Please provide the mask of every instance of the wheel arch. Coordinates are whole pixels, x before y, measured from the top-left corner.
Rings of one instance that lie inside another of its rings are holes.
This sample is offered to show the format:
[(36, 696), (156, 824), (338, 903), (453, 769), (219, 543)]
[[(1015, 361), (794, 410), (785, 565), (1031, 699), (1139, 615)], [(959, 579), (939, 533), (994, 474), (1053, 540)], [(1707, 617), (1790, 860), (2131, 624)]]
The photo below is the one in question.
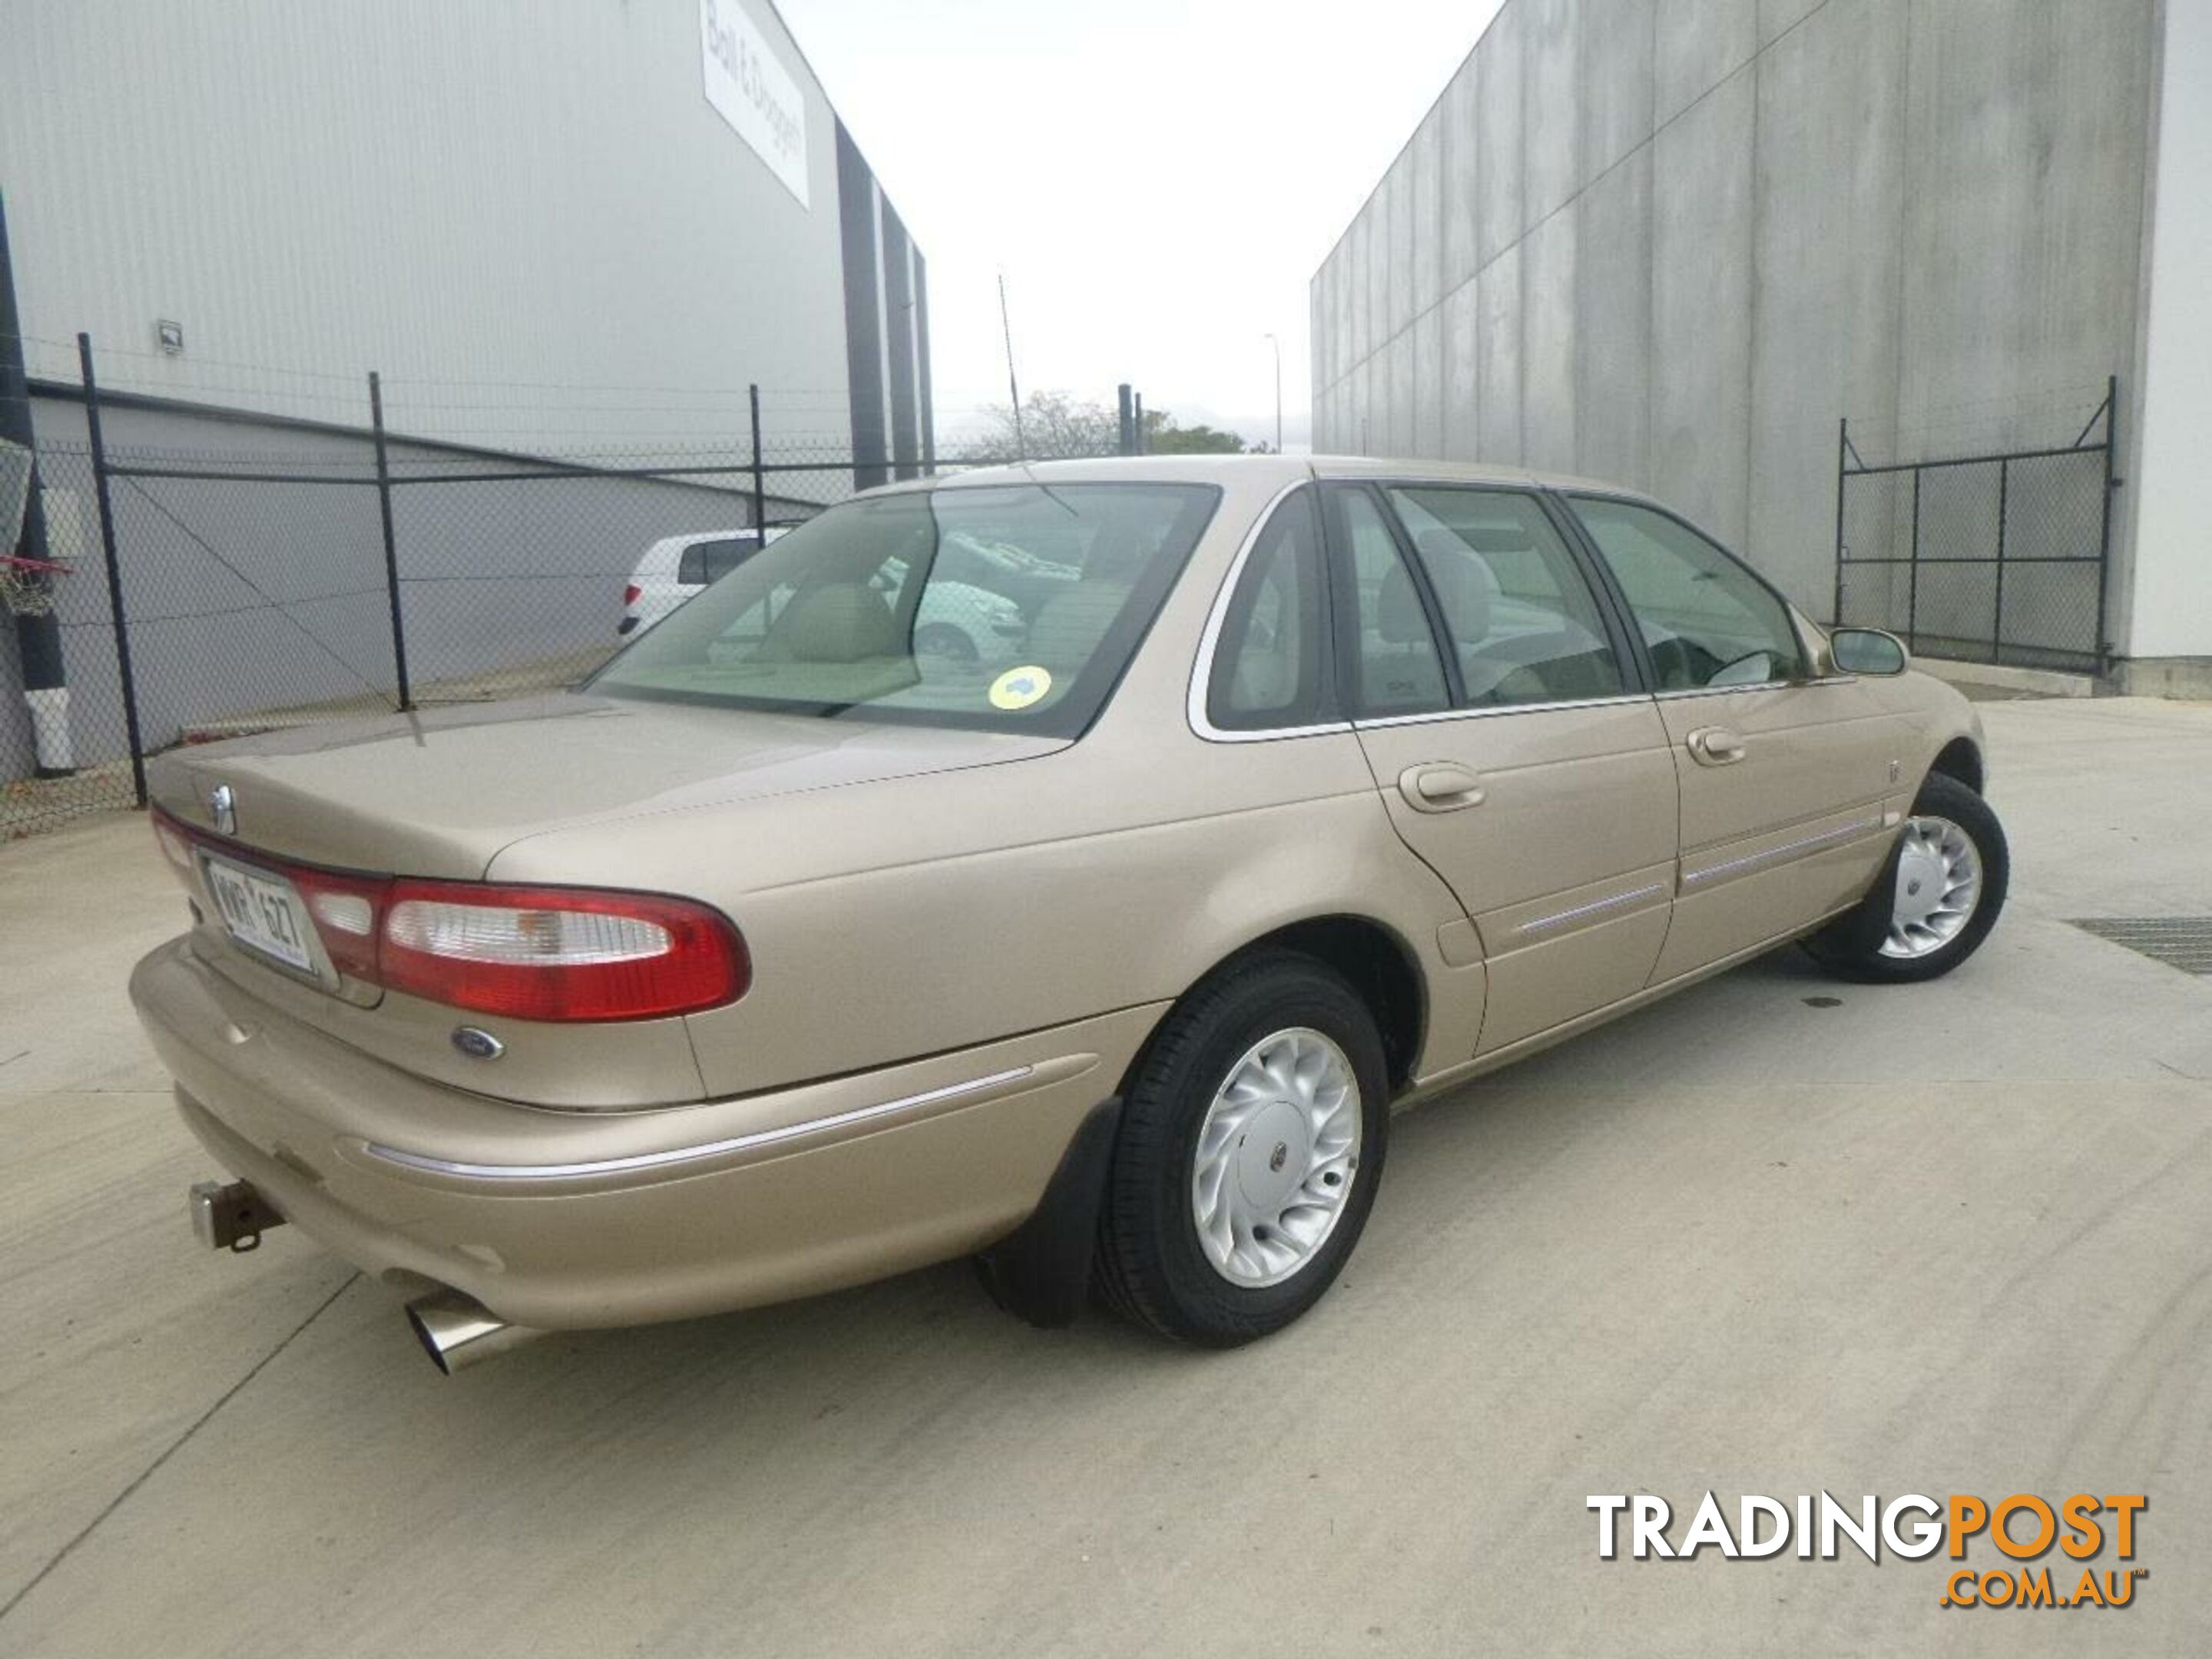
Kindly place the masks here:
[[(1251, 939), (1217, 961), (1192, 982), (1200, 984), (1250, 956), (1273, 950), (1288, 950), (1317, 960), (1344, 977), (1373, 1016), (1382, 1042), (1392, 1093), (1404, 1089), (1414, 1076), (1427, 1026), (1430, 993), (1419, 962), (1412, 948), (1396, 930), (1370, 916), (1340, 912), (1297, 920)], [(1131, 1066), (1133, 1073), (1146, 1058), (1141, 1052)]]
[(1972, 737), (1962, 735), (1953, 738), (1936, 753), (1929, 768), (1930, 773), (1949, 776), (1979, 794), (1983, 792), (1985, 768), (1979, 747)]

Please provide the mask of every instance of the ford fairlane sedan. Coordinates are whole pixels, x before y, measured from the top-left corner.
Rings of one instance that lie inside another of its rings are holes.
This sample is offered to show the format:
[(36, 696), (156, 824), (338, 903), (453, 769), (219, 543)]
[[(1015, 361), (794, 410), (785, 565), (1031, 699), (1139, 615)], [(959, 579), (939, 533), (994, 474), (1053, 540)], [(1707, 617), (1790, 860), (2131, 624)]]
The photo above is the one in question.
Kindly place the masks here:
[[(189, 899), (191, 928), (138, 965), (131, 989), (191, 1128), (231, 1178), (193, 1189), (203, 1237), (239, 1249), (285, 1222), (396, 1288), (431, 1356), (449, 1370), (544, 1332), (684, 1318), (779, 1301), (969, 1255), (1000, 1301), (1041, 1325), (1067, 1321), (1092, 1292), (1145, 1328), (1197, 1345), (1235, 1345), (1283, 1328), (1324, 1295), (1377, 1201), (1392, 1113), (1794, 940), (1840, 975), (1899, 988), (1956, 968), (1996, 921), (2008, 871), (1973, 709), (1881, 632), (1819, 628), (1751, 568), (1658, 501), (1602, 483), (1422, 462), (1267, 457), (1133, 459), (1000, 468), (868, 492), (758, 550), (566, 693), (245, 738), (169, 755), (151, 768), (155, 836)], [(944, 583), (993, 583), (993, 652), (923, 649)]]

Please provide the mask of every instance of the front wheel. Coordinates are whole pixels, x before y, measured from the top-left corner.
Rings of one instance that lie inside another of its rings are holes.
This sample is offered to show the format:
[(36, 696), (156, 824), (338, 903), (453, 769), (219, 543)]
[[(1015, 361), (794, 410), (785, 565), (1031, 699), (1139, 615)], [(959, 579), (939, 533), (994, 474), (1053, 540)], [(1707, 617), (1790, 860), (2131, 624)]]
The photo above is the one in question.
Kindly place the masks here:
[(948, 665), (969, 665), (979, 661), (979, 653), (974, 641), (957, 626), (944, 623), (931, 623), (921, 626), (915, 635), (915, 652), (916, 655), (933, 659)]
[(1103, 1213), (1097, 1276), (1105, 1300), (1131, 1320), (1176, 1340), (1225, 1348), (1267, 1334), (1296, 1320), (1328, 1290), (1355, 1245), (1374, 1200), (1388, 1134), (1388, 1084), (1382, 1043), (1369, 1009), (1342, 978), (1318, 962), (1289, 951), (1272, 951), (1231, 966), (1195, 989), (1168, 1018), (1128, 1088)]
[(1941, 976), (1972, 956), (1993, 927), (2005, 901), (2008, 882), (2008, 849), (2000, 822), (1984, 800), (1966, 784), (1942, 774), (1931, 774), (1924, 781), (1881, 876), (1858, 907), (1804, 942), (1807, 949), (1822, 964), (1842, 976), (1871, 983), (1912, 983)]

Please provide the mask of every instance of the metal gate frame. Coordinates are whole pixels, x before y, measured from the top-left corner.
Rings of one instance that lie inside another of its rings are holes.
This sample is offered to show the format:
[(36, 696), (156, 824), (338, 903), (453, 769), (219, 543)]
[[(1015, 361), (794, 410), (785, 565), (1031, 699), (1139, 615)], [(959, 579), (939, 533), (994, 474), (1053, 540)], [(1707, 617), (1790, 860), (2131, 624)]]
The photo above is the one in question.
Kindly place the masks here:
[[(2002, 665), (2008, 644), (2052, 656), (2069, 654), (2063, 649), (2006, 639), (2002, 595), (2007, 565), (2091, 563), (2090, 556), (2007, 556), (2006, 517), (2012, 463), (2102, 452), (2103, 483), (2098, 547), (2094, 647), (2078, 664), (2081, 670), (2101, 676), (2108, 672), (2113, 653), (2107, 629), (2113, 494), (2121, 483), (2117, 475), (2118, 380), (2108, 376), (2106, 399), (2089, 417), (2073, 443), (2062, 447), (1879, 465), (1866, 464), (1851, 441), (1848, 417), (1839, 420), (1834, 588), (1832, 621), (1843, 625), (1845, 567), (1910, 566), (1905, 637), (1909, 648), (1918, 650), (1919, 572), (1923, 566), (1986, 565), (1994, 566), (1993, 624), (1986, 659)], [(1998, 471), (1995, 549), (1988, 557), (1924, 555), (1921, 546), (1921, 486), (1923, 474), (1949, 469), (1995, 465)], [(1850, 557), (1846, 540), (1846, 494), (1850, 478), (1911, 473), (1912, 477), (1911, 538), (1909, 553), (1900, 556)], [(2103, 434), (2094, 442), (2088, 440), (2102, 422)]]

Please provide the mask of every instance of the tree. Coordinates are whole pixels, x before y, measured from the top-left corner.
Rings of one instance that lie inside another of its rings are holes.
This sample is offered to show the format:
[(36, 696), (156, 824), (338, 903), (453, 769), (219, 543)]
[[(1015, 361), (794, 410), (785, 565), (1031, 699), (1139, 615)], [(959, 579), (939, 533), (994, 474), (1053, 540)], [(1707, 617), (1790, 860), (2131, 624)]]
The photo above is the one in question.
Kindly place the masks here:
[(1187, 428), (1179, 426), (1167, 410), (1148, 410), (1145, 416), (1146, 452), (1158, 454), (1186, 453), (1248, 453), (1246, 441), (1234, 433), (1218, 430), (1202, 423)]
[(1023, 400), (1018, 435), (1012, 406), (997, 404), (984, 410), (986, 428), (963, 447), (977, 459), (1009, 461), (1024, 458), (1040, 460), (1111, 455), (1119, 452), (1119, 416), (1097, 403), (1079, 402), (1065, 392), (1036, 392)]
[[(982, 460), (1042, 460), (1112, 455), (1119, 453), (1119, 415), (1097, 403), (1079, 401), (1066, 392), (1037, 391), (1023, 400), (1018, 436), (1011, 405), (993, 405), (983, 410), (984, 429), (962, 447), (963, 457)], [(1270, 453), (1265, 444), (1249, 445), (1238, 434), (1205, 425), (1180, 426), (1168, 410), (1147, 410), (1143, 416), (1146, 453), (1162, 454)]]

